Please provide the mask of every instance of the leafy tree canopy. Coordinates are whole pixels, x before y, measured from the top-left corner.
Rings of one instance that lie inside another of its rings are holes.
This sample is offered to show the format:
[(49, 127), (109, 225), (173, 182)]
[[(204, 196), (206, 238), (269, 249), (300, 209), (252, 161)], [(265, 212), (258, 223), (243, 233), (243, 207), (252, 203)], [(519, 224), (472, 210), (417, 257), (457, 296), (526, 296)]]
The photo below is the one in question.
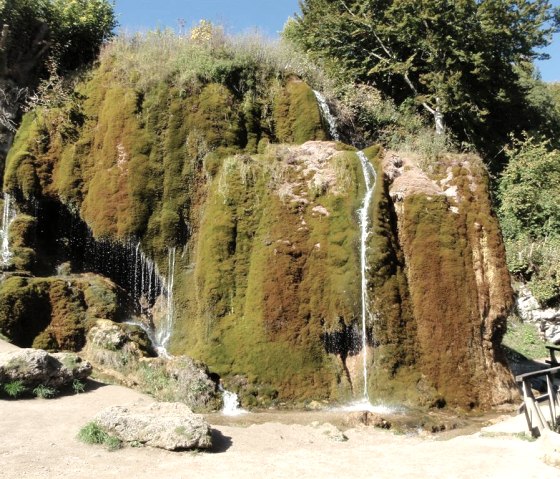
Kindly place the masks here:
[(286, 25), (285, 36), (346, 80), (374, 85), (399, 102), (412, 97), (433, 116), (440, 131), (444, 120), (461, 139), (477, 144), (486, 144), (510, 131), (521, 131), (526, 125), (522, 123), (525, 91), (519, 83), (519, 64), (538, 58), (546, 58), (536, 50), (549, 44), (553, 33), (558, 30), (559, 12), (546, 0), (302, 0), (300, 4), (302, 13)]
[(538, 141), (530, 137), (523, 140), (516, 140), (506, 151), (509, 161), (499, 181), (500, 216), (504, 235), (508, 238), (515, 238), (527, 236), (533, 240), (557, 236), (560, 237), (560, 177), (560, 150), (551, 150), (546, 141)]
[(44, 73), (47, 57), (54, 57), (62, 70), (71, 70), (91, 61), (95, 58), (102, 43), (111, 36), (116, 23), (113, 7), (108, 0), (0, 0), (0, 27), (2, 31), (0, 41), (0, 77), (13, 79), (18, 85), (27, 85), (36, 81), (37, 77)]

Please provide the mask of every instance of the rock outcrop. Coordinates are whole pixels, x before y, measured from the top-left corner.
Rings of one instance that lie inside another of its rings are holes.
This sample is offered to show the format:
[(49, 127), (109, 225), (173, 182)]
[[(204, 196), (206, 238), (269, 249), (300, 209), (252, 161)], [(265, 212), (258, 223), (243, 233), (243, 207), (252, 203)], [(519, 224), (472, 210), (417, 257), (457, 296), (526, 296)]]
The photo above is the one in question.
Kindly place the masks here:
[(211, 428), (201, 415), (195, 414), (185, 405), (181, 403), (152, 403), (150, 404), (135, 404), (124, 406), (113, 406), (102, 411), (95, 416), (94, 421), (104, 431), (126, 443), (138, 444), (160, 448), (172, 451), (192, 449), (209, 449), (212, 445)]
[[(396, 153), (384, 154), (379, 145), (365, 150), (379, 177), (370, 209), (371, 229), (368, 235), (366, 293), (369, 314), (365, 319), (366, 348), (362, 347), (362, 292), (358, 210), (366, 189), (360, 160), (353, 147), (330, 140), (311, 88), (297, 77), (260, 72), (241, 81), (245, 71), (203, 80), (183, 89), (167, 78), (137, 85), (138, 73), (116, 68), (118, 58), (107, 54), (91, 75), (77, 86), (76, 104), (68, 105), (68, 115), (44, 108), (25, 115), (7, 159), (4, 188), (17, 202), (20, 216), (9, 236), (22, 249), (14, 252), (9, 269), (28, 269), (33, 278), (5, 280), (15, 301), (0, 304), (0, 331), (11, 338), (25, 330), (27, 345), (39, 340), (65, 347), (64, 325), (84, 319), (83, 335), (97, 319), (125, 319), (88, 314), (71, 278), (55, 278), (55, 266), (70, 262), (75, 272), (92, 272), (109, 277), (118, 287), (128, 316), (155, 324), (153, 312), (164, 306), (173, 325), (168, 351), (202, 360), (246, 406), (266, 406), (277, 403), (305, 404), (311, 400), (344, 401), (368, 389), (370, 398), (424, 405), (490, 406), (513, 398), (513, 383), (498, 350), (512, 296), (498, 224), (490, 208), (487, 174), (474, 156), (449, 156), (430, 165), (425, 157), (412, 162)], [(126, 380), (137, 382), (166, 400), (184, 400), (193, 407), (215, 405), (216, 392), (205, 367), (185, 357), (164, 362), (147, 356), (115, 325), (90, 337), (88, 352), (93, 362), (113, 368)], [(46, 276), (62, 291), (66, 280), (71, 303), (47, 301), (43, 322), (32, 322), (34, 329), (9, 330), (4, 324), (28, 311), (15, 290), (32, 299)], [(364, 386), (363, 357), (369, 370)]]
[[(507, 316), (513, 305), (513, 296), (505, 259), (505, 252), (497, 219), (491, 209), (487, 174), (479, 158), (466, 155), (451, 155), (438, 161), (430, 178), (417, 165), (421, 158), (405, 157), (390, 151), (385, 158), (384, 167), (392, 172), (389, 193), (395, 204), (399, 237), (404, 256), (416, 333), (417, 368), (446, 402), (471, 407), (494, 405), (509, 401), (516, 396), (516, 389), (500, 348), (501, 340), (505, 332)], [(400, 171), (395, 174), (394, 162), (401, 164)]]
[(43, 386), (58, 389), (71, 385), (74, 380), (84, 380), (92, 373), (92, 365), (75, 354), (69, 353), (54, 353), (50, 354), (43, 350), (27, 348), (8, 352), (0, 353), (0, 384), (16, 381), (21, 381), (23, 387), (30, 390), (38, 386)]
[(196, 411), (208, 411), (220, 409), (221, 401), (217, 383), (212, 379), (206, 366), (202, 363), (185, 356), (156, 357), (146, 334), (139, 326), (115, 323), (107, 320), (98, 320), (88, 333), (87, 344), (83, 353), (99, 371), (109, 375), (122, 384), (139, 389), (162, 401), (181, 402)]
[(535, 324), (544, 339), (554, 344), (560, 344), (560, 308), (542, 308), (537, 300), (531, 293), (527, 287), (521, 285), (517, 297), (516, 305), (519, 316), (524, 320)]

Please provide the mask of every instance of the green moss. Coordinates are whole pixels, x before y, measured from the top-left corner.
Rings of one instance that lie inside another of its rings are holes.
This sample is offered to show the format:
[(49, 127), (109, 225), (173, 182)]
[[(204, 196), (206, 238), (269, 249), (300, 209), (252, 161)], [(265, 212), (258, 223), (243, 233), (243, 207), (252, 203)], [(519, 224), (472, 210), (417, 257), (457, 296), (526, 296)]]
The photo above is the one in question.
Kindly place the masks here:
[(39, 183), (35, 168), (36, 159), (33, 151), (39, 142), (39, 131), (37, 119), (35, 113), (29, 113), (24, 116), (6, 160), (6, 166), (4, 174), (4, 191), (13, 192), (19, 192), (27, 199), (37, 195)]
[(300, 144), (310, 140), (326, 140), (327, 136), (323, 127), (319, 108), (315, 97), (311, 88), (305, 83), (298, 79), (291, 79), (280, 92), (275, 100), (274, 107), (273, 116), (275, 124), (275, 134), (280, 142)]
[(32, 278), (12, 276), (0, 284), (0, 330), (17, 345), (23, 347), (33, 347), (50, 350), (65, 350), (78, 351), (84, 346), (86, 334), (96, 318), (102, 315), (114, 320), (118, 310), (118, 302), (114, 285), (93, 275), (69, 279), (51, 278)]
[[(195, 268), (176, 277), (179, 308), (184, 294), (186, 319), (179, 320), (171, 349), (176, 352), (186, 352), (205, 361), (212, 370), (227, 378), (242, 374), (247, 382), (238, 390), (246, 405), (263, 405), (279, 401), (321, 397), (349, 397), (349, 387), (340, 359), (326, 351), (324, 335), (354, 322), (359, 312), (359, 288), (356, 223), (354, 213), (359, 203), (358, 189), (352, 188), (361, 172), (356, 154), (341, 153), (331, 160), (339, 182), (339, 192), (309, 190), (297, 170), (287, 166), (291, 155), (279, 156), (271, 149), (270, 156), (240, 156), (225, 158), (218, 174), (209, 186), (193, 256), (196, 260)], [(281, 197), (276, 189), (278, 178), (286, 182), (303, 182), (296, 194), (314, 194), (316, 203), (329, 210), (329, 217), (318, 213), (311, 206), (302, 206)]]
[[(463, 158), (463, 162), (455, 169), (453, 182), (457, 187), (461, 201), (457, 213), (451, 212), (448, 199), (443, 196), (429, 197), (421, 195), (411, 195), (404, 199), (403, 240), (408, 263), (408, 277), (414, 314), (416, 320), (420, 369), (447, 403), (468, 407), (476, 406), (490, 400), (487, 389), (489, 374), (498, 374), (488, 369), (486, 365), (494, 361), (505, 363), (500, 353), (499, 344), (505, 328), (505, 316), (511, 304), (511, 288), (505, 265), (505, 259), (497, 222), (491, 210), (487, 185), (476, 158)], [(493, 381), (502, 381), (505, 386), (509, 378), (494, 376)], [(482, 331), (473, 335), (473, 330)], [(472, 188), (473, 180), (477, 188)]]
[(0, 330), (16, 344), (21, 347), (30, 347), (35, 336), (41, 332), (50, 323), (50, 304), (48, 298), (49, 283), (44, 281), (14, 276), (6, 279), (0, 285)]
[[(418, 356), (416, 330), (405, 272), (405, 259), (399, 243), (396, 213), (388, 191), (389, 185), (384, 181), (380, 164), (381, 152), (379, 146), (374, 146), (364, 150), (378, 174), (370, 211), (371, 230), (368, 242), (368, 253), (367, 260), (369, 267), (368, 281), (367, 285), (371, 309), (375, 318), (371, 326), (373, 341), (377, 344), (372, 361), (369, 388), (373, 397), (383, 399), (401, 397), (414, 383), (402, 379), (407, 378), (412, 381), (419, 379), (408, 371), (412, 370)], [(401, 382), (401, 387), (396, 387)], [(401, 393), (396, 392), (401, 388)]]

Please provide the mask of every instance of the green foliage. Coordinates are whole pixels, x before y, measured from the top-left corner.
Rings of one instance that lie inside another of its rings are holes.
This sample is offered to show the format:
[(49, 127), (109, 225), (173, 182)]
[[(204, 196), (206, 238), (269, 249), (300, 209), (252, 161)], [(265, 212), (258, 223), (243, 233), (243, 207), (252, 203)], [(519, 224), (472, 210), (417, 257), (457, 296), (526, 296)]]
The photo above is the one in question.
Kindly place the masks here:
[(542, 306), (552, 305), (560, 299), (560, 238), (557, 236), (549, 238), (533, 239), (523, 235), (516, 238), (506, 238), (506, 250), (509, 270), (517, 279), (526, 282), (531, 292)]
[(560, 189), (560, 150), (551, 150), (547, 141), (540, 141), (527, 136), (523, 141), (514, 141), (511, 147), (506, 150), (509, 162), (499, 181), (500, 217), (505, 236), (512, 239), (525, 235), (531, 238), (536, 239), (556, 236), (560, 234), (560, 198), (557, 193)]
[(44, 399), (48, 399), (53, 397), (57, 394), (57, 390), (54, 388), (48, 387), (44, 385), (39, 385), (33, 389), (33, 393), (36, 397)]
[(506, 151), (509, 163), (499, 180), (498, 195), (500, 203), (499, 214), (506, 242), (508, 265), (511, 272), (519, 279), (527, 282), (529, 288), (542, 306), (555, 304), (560, 298), (560, 200), (558, 196), (560, 189), (560, 150), (552, 149), (547, 141), (539, 141), (531, 137), (527, 137), (522, 141), (515, 141)]
[(78, 434), (78, 439), (87, 444), (95, 444), (104, 445), (109, 451), (113, 451), (122, 448), (122, 441), (116, 437), (109, 434), (95, 422), (90, 422), (81, 428)]
[[(178, 35), (169, 30), (158, 30), (132, 36), (118, 35), (102, 53), (100, 60), (111, 63), (119, 79), (126, 84), (133, 84), (142, 91), (147, 91), (162, 82), (172, 82), (186, 92), (195, 91), (203, 84), (212, 83), (228, 84), (242, 96), (247, 92), (255, 89), (261, 93), (265, 93), (261, 89), (267, 80), (280, 76), (297, 75), (313, 83), (320, 83), (324, 81), (321, 70), (307, 58), (283, 42), (269, 40), (257, 34), (252, 34), (237, 36), (226, 36), (221, 27), (207, 22), (201, 30), (196, 27), (186, 35)], [(201, 41), (198, 34), (205, 29), (205, 40)]]
[(18, 397), (23, 394), (26, 390), (22, 380), (16, 380), (3, 384), (3, 388), (6, 394), (14, 399)]
[(301, 3), (301, 14), (288, 23), (284, 35), (326, 66), (335, 76), (347, 81), (375, 85), (398, 103), (410, 98), (435, 118), (440, 112), (461, 140), (473, 142), (487, 149), (497, 134), (502, 139), (505, 134), (523, 124), (524, 92), (515, 66), (540, 56), (537, 49), (548, 44), (557, 28), (558, 13), (547, 0), (495, 0), (450, 2), (445, 0), (387, 2), (383, 0), (354, 0), (335, 2), (327, 0), (306, 0)]
[(46, 59), (49, 55), (56, 57), (62, 70), (72, 70), (95, 59), (103, 42), (111, 36), (116, 23), (113, 7), (107, 0), (4, 0), (0, 5), (0, 24), (7, 25), (6, 38), (0, 50), (0, 75), (14, 78), (19, 85), (34, 85), (38, 77), (44, 76), (46, 72)]

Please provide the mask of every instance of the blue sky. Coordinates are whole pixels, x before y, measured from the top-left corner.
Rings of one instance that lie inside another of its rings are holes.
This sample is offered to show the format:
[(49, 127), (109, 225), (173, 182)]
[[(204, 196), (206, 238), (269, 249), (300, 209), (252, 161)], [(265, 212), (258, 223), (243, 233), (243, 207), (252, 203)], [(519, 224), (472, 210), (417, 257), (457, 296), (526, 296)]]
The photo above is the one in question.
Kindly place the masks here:
[[(229, 32), (236, 33), (257, 29), (270, 36), (275, 36), (281, 31), (286, 20), (290, 16), (299, 11), (298, 0), (115, 0), (116, 10), (121, 28), (129, 32), (149, 29), (157, 27), (171, 27), (177, 29), (179, 19), (183, 19), (187, 28), (194, 26), (201, 19), (207, 19), (225, 26)], [(560, 35), (556, 34), (553, 44), (546, 51), (551, 55), (551, 59), (543, 62), (538, 62), (538, 66), (545, 81), (560, 81)], [(560, 0), (552, 0), (553, 5), (560, 6)]]

